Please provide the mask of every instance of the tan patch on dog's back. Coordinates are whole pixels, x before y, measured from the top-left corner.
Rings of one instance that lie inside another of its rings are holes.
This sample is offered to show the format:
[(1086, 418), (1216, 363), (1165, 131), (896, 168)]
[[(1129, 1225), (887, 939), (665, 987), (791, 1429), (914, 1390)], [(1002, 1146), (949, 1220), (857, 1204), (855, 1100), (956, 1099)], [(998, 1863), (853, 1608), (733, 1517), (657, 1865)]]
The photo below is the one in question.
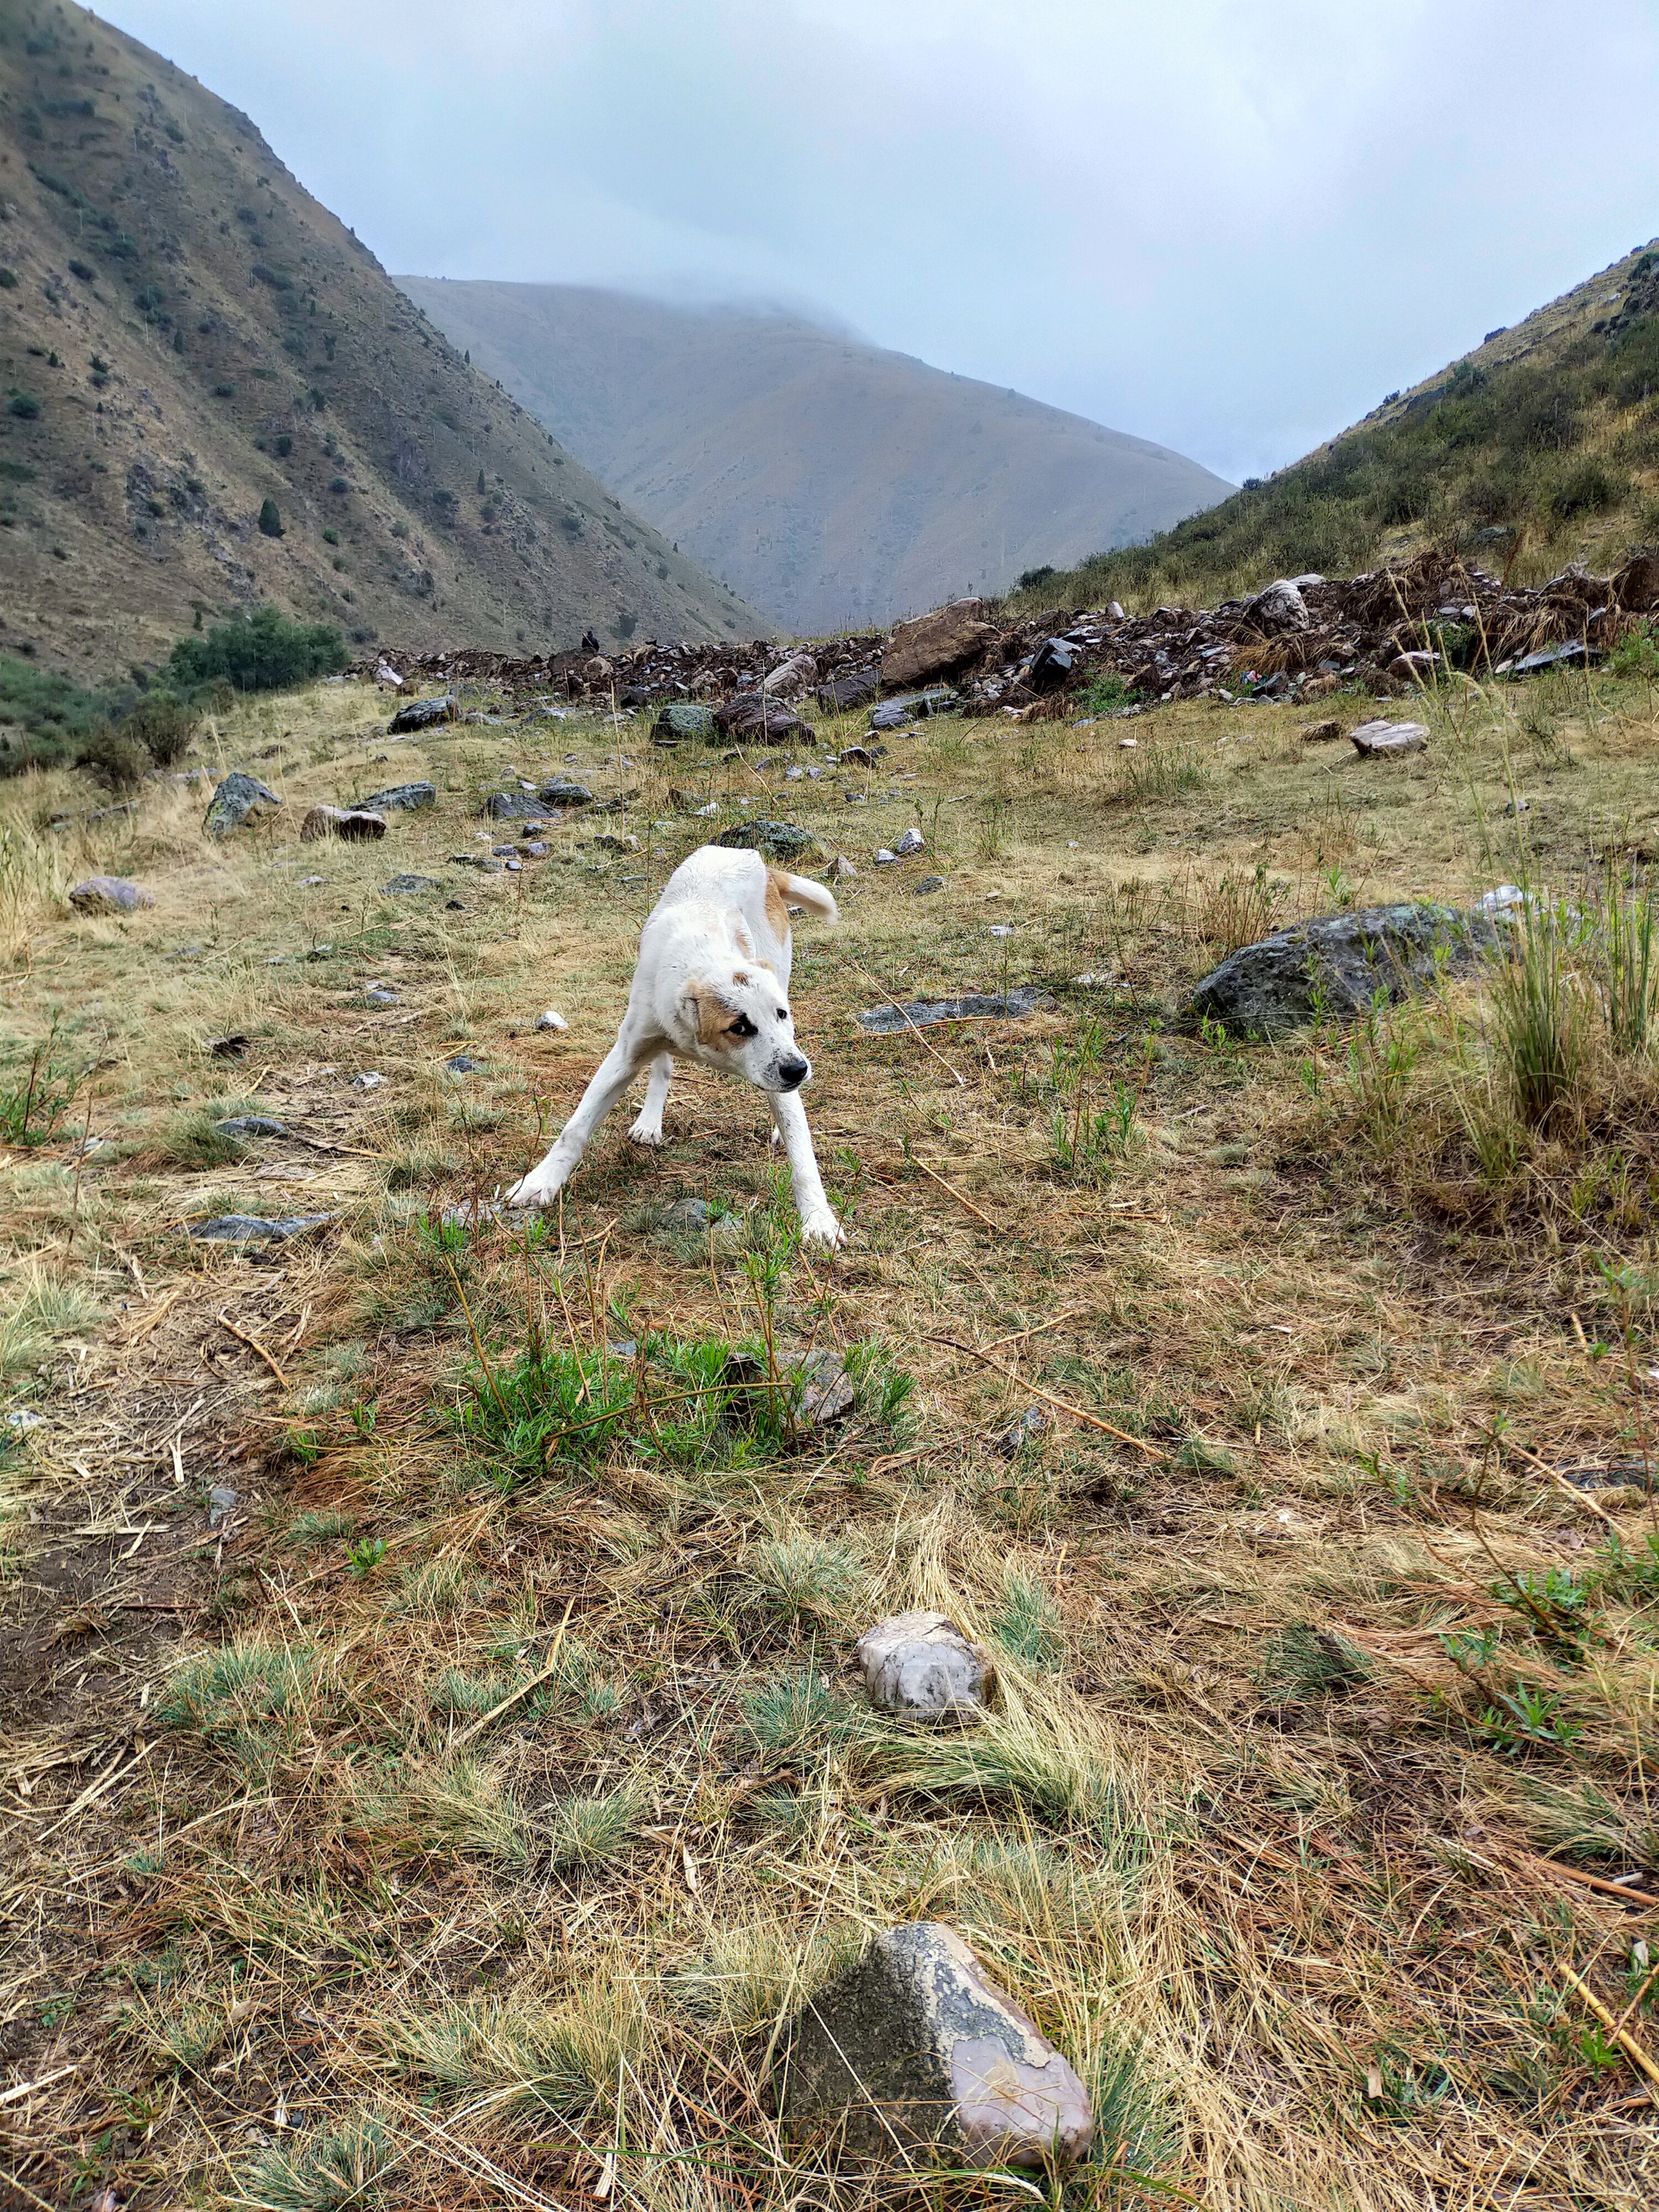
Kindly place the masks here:
[(788, 878), (781, 872), (769, 866), (766, 872), (765, 911), (769, 923), (779, 942), (787, 942), (791, 935), (785, 889)]

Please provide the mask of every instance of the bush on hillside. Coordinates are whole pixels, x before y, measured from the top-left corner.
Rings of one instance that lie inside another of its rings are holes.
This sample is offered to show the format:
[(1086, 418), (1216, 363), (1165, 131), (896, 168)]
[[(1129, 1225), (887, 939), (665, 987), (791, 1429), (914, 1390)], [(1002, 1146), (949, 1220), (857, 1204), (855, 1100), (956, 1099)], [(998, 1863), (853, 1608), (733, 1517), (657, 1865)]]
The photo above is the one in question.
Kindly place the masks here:
[(201, 711), (165, 691), (150, 692), (122, 720), (120, 729), (143, 744), (157, 766), (170, 767), (184, 756), (201, 721)]
[(283, 689), (343, 670), (349, 663), (342, 633), (330, 625), (295, 623), (269, 605), (249, 617), (211, 627), (200, 636), (184, 638), (174, 647), (167, 665), (168, 677), (175, 684), (191, 690), (222, 678), (242, 692)]
[(115, 726), (106, 724), (99, 726), (82, 741), (76, 756), (76, 765), (92, 775), (114, 795), (122, 796), (137, 790), (154, 763), (146, 744), (125, 726)]

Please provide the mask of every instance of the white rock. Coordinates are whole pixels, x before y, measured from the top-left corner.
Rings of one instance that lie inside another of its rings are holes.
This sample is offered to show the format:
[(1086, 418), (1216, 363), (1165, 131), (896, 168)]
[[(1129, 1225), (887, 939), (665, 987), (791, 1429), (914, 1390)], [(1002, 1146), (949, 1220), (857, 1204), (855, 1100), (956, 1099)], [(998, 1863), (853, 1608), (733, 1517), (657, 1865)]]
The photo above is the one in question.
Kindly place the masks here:
[(875, 1625), (860, 1639), (855, 1650), (872, 1702), (881, 1710), (911, 1718), (932, 1721), (975, 1718), (983, 1710), (995, 1675), (988, 1658), (942, 1613), (917, 1610), (894, 1616)]
[(708, 818), (717, 817), (720, 811), (719, 801), (711, 801), (707, 805), (693, 811), (696, 818)]
[(368, 1090), (381, 1086), (386, 1079), (380, 1073), (374, 1072), (364, 1072), (353, 1078), (351, 1087)]
[(902, 832), (896, 841), (893, 850), (896, 857), (902, 857), (920, 852), (925, 848), (925, 840), (919, 829), (913, 826)]
[(1349, 732), (1350, 739), (1360, 757), (1386, 756), (1423, 750), (1427, 744), (1430, 734), (1426, 726), (1415, 722), (1392, 722), (1380, 719), (1363, 723)]
[(568, 1027), (567, 1021), (556, 1010), (550, 1008), (543, 1012), (538, 1018), (534, 1025), (536, 1031), (566, 1031)]

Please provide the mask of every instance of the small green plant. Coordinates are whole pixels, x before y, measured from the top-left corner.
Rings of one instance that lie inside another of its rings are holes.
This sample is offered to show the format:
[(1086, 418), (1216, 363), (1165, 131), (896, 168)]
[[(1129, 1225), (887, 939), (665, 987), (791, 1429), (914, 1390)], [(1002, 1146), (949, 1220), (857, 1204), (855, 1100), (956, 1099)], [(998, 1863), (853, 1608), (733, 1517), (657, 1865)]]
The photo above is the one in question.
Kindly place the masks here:
[(74, 1097), (76, 1085), (67, 1060), (58, 1057), (58, 1030), (55, 1021), (46, 1036), (33, 1048), (26, 1065), (10, 1079), (0, 1074), (0, 1141), (24, 1147), (37, 1147), (51, 1141)]
[(392, 2138), (379, 2118), (368, 2117), (337, 2128), (319, 2130), (289, 2148), (267, 2150), (252, 2166), (240, 2201), (261, 2212), (367, 2212), (382, 2200), (384, 2179), (397, 2160)]
[(1524, 904), (1509, 959), (1498, 969), (1494, 984), (1495, 1054), (1515, 1114), (1524, 1127), (1540, 1131), (1571, 1115), (1578, 1109), (1587, 1062), (1589, 1031), (1584, 990), (1569, 955), (1569, 918), (1537, 898)]
[(127, 796), (139, 789), (155, 762), (142, 738), (125, 724), (119, 726), (102, 726), (88, 734), (77, 752), (76, 765), (93, 776), (114, 796)]
[(1009, 1565), (1003, 1577), (1004, 1609), (992, 1629), (996, 1640), (1027, 1672), (1051, 1673), (1064, 1661), (1065, 1644), (1059, 1615), (1046, 1586), (1035, 1576)]
[(858, 1560), (843, 1545), (803, 1534), (762, 1540), (744, 1557), (744, 1573), (755, 1584), (763, 1609), (781, 1626), (796, 1633), (817, 1633), (842, 1621), (862, 1578)]
[(1114, 1164), (1127, 1158), (1140, 1097), (1139, 1087), (1115, 1079), (1102, 1090), (1103, 1029), (1098, 1018), (1091, 1015), (1082, 1022), (1073, 1042), (1056, 1044), (1050, 1085), (1059, 1101), (1051, 1112), (1053, 1157), (1060, 1171), (1081, 1177), (1109, 1176)]
[(1533, 1749), (1571, 1752), (1583, 1730), (1583, 1723), (1562, 1714), (1559, 1694), (1517, 1680), (1508, 1692), (1497, 1692), (1494, 1702), (1483, 1710), (1475, 1724), (1475, 1733), (1512, 1758)]
[(568, 1797), (556, 1808), (547, 1831), (549, 1862), (556, 1869), (566, 1871), (599, 1866), (619, 1855), (635, 1838), (645, 1814), (644, 1801), (638, 1789), (627, 1785), (600, 1794)]
[(1258, 1680), (1272, 1697), (1284, 1704), (1308, 1703), (1353, 1692), (1374, 1678), (1375, 1668), (1368, 1655), (1334, 1631), (1317, 1629), (1306, 1621), (1291, 1623), (1267, 1647)]
[(348, 1571), (354, 1578), (364, 1579), (382, 1565), (387, 1556), (388, 1546), (386, 1539), (376, 1536), (360, 1538), (347, 1545), (345, 1556)]
[(781, 1677), (745, 1698), (741, 1707), (744, 1732), (766, 1759), (782, 1764), (809, 1765), (821, 1756), (848, 1749), (874, 1731), (869, 1710), (833, 1690), (815, 1669)]
[(1075, 697), (1075, 705), (1083, 714), (1098, 717), (1112, 715), (1139, 702), (1140, 696), (1123, 678), (1114, 672), (1108, 672), (1097, 678)]

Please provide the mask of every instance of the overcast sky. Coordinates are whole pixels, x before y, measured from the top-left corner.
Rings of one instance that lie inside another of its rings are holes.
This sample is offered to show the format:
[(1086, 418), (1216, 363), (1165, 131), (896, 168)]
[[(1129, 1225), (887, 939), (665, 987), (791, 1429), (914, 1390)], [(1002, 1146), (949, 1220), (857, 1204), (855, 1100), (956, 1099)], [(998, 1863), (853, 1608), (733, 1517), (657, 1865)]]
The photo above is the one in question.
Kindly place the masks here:
[(1583, 13), (1549, 0), (117, 0), (102, 11), (252, 115), (287, 165), (398, 273), (576, 282), (805, 305), (890, 346), (1174, 446), (1231, 478), (1268, 471), (1659, 230), (1659, 9), (1653, 0), (1611, 0)]

